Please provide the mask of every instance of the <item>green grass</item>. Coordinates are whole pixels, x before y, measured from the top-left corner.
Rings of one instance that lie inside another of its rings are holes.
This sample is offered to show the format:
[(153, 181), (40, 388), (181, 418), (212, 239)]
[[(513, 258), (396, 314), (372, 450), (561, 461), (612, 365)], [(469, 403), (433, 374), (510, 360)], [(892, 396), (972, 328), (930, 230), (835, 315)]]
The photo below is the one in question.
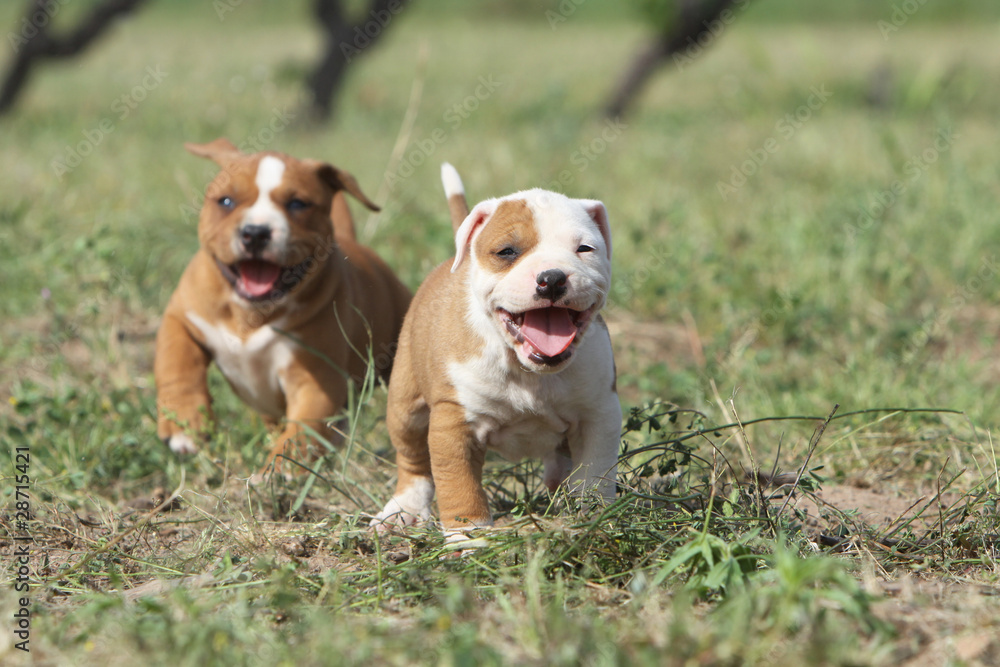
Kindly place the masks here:
[[(31, 448), (32, 654), (26, 657), (0, 640), (0, 661), (40, 664), (414, 664), (897, 664), (911, 658), (974, 664), (995, 651), (1000, 615), (994, 598), (974, 594), (997, 583), (997, 406), (1000, 402), (996, 253), (998, 76), (995, 19), (941, 15), (929, 5), (886, 41), (871, 22), (878, 12), (823, 25), (765, 21), (802, 18), (786, 3), (756, 5), (693, 65), (658, 75), (623, 128), (609, 132), (597, 112), (646, 31), (626, 16), (606, 21), (607, 7), (595, 5), (551, 31), (541, 8), (534, 21), (487, 7), (469, 16), (415, 6), (356, 67), (330, 127), (301, 122), (300, 81), (320, 46), (298, 7), (289, 17), (249, 1), (218, 23), (212, 10), (154, 3), (77, 61), (42, 69), (0, 134), (6, 177), (0, 180), (0, 431), (9, 448)], [(324, 158), (354, 173), (369, 196), (379, 192), (416, 77), (424, 90), (404, 161), (413, 172), (382, 193), (385, 212), (370, 242), (412, 287), (453, 249), (437, 168), (442, 159), (457, 165), (472, 200), (559, 181), (567, 194), (605, 200), (614, 232), (614, 292), (609, 310), (627, 424), (620, 501), (602, 513), (543, 495), (538, 463), (490, 462), (489, 493), (504, 526), (472, 554), (454, 559), (433, 527), (376, 542), (364, 522), (390, 494), (394, 471), (384, 424), (384, 388), (363, 395), (349, 456), (330, 455), (319, 479), (248, 490), (240, 480), (258, 467), (266, 429), (212, 373), (220, 430), (202, 455), (179, 461), (155, 439), (152, 342), (162, 309), (197, 242), (192, 209), (215, 167), (184, 152), (183, 141), (251, 140), (280, 115), (296, 117), (268, 146), (300, 156)], [(870, 487), (921, 516), (884, 524), (850, 505), (804, 510), (819, 489)], [(14, 613), (14, 457), (4, 480), (2, 617)], [(803, 472), (794, 503), (747, 479), (746, 470)], [(113, 128), (78, 166), (59, 178), (51, 165), (108, 120)], [(141, 84), (150, 66), (167, 74), (124, 119), (115, 103)], [(780, 122), (808, 102), (813, 87), (832, 93), (794, 132)], [(718, 188), (766, 146), (776, 147), (734, 193)], [(156, 488), (181, 490), (182, 508), (146, 517)], [(451, 110), (473, 97), (482, 77), (502, 84), (457, 123)], [(122, 593), (161, 580), (183, 585), (134, 598)], [(438, 128), (446, 139), (420, 152)], [(0, 13), (6, 26), (18, 15), (6, 6)], [(840, 405), (821, 437), (816, 428)], [(928, 593), (927, 580), (953, 592)], [(954, 138), (934, 149), (941, 130)]]

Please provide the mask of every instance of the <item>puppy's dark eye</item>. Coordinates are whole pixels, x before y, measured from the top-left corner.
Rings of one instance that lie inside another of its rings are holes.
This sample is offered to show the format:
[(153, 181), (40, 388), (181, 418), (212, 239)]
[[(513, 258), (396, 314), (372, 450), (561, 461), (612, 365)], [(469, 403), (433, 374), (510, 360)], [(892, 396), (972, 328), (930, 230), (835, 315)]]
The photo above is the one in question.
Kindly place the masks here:
[(510, 260), (516, 258), (519, 254), (516, 248), (509, 246), (507, 246), (496, 252), (495, 254), (499, 257)]
[(311, 207), (313, 205), (306, 201), (297, 198), (293, 198), (287, 202), (286, 206), (286, 210), (290, 212), (297, 212), (305, 210)]
[(596, 249), (594, 247), (586, 244), (581, 244), (576, 251), (578, 253), (585, 253), (592, 252)]
[(234, 199), (228, 196), (223, 196), (218, 199), (217, 202), (223, 209), (230, 211), (234, 209), (236, 205), (236, 203)]

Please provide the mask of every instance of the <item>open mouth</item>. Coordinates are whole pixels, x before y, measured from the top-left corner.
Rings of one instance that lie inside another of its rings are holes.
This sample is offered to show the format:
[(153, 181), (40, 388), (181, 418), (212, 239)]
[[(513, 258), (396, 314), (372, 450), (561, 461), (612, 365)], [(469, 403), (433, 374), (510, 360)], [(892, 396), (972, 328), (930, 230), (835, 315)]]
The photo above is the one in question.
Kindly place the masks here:
[(582, 311), (554, 306), (534, 309), (515, 314), (501, 308), (497, 309), (497, 315), (507, 331), (522, 348), (523, 355), (533, 362), (548, 366), (559, 365), (571, 356), (583, 332), (589, 324), (594, 308)]
[(285, 295), (297, 286), (305, 276), (311, 259), (290, 267), (283, 267), (275, 263), (257, 259), (241, 260), (231, 265), (224, 264), (217, 259), (216, 261), (222, 274), (241, 297), (252, 302), (277, 299)]

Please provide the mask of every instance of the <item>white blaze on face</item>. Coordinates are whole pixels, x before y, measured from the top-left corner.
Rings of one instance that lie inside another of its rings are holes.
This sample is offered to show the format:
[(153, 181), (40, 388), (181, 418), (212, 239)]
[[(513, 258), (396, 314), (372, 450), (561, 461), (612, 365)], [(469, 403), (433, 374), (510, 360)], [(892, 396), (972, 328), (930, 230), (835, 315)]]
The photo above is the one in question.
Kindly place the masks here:
[(247, 210), (242, 225), (265, 225), (271, 228), (271, 252), (279, 258), (284, 255), (289, 235), (289, 223), (284, 211), (275, 204), (271, 196), (272, 192), (281, 184), (286, 167), (285, 163), (277, 157), (271, 156), (265, 156), (259, 161), (255, 182), (258, 189), (258, 197), (252, 206)]
[[(583, 204), (590, 201), (573, 199), (554, 193), (542, 192), (536, 197), (526, 200), (535, 217), (540, 234), (540, 241), (531, 259), (535, 274), (547, 268), (563, 268), (568, 273), (572, 271), (582, 271), (584, 279), (606, 290), (610, 275), (610, 255), (604, 238), (596, 222)], [(588, 253), (582, 253), (578, 250), (584, 245), (595, 249)]]

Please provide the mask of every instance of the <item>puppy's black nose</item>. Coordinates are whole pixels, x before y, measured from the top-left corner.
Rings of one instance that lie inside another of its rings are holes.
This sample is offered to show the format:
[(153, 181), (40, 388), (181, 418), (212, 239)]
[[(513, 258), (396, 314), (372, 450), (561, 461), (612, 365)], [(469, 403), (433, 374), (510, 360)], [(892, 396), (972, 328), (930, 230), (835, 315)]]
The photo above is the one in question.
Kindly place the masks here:
[(243, 246), (247, 252), (256, 253), (264, 249), (271, 238), (271, 228), (266, 225), (245, 225), (240, 230), (240, 239)]
[(536, 294), (539, 298), (543, 298), (555, 302), (567, 292), (566, 281), (567, 283), (567, 277), (566, 273), (559, 269), (550, 269), (540, 272), (536, 277)]

